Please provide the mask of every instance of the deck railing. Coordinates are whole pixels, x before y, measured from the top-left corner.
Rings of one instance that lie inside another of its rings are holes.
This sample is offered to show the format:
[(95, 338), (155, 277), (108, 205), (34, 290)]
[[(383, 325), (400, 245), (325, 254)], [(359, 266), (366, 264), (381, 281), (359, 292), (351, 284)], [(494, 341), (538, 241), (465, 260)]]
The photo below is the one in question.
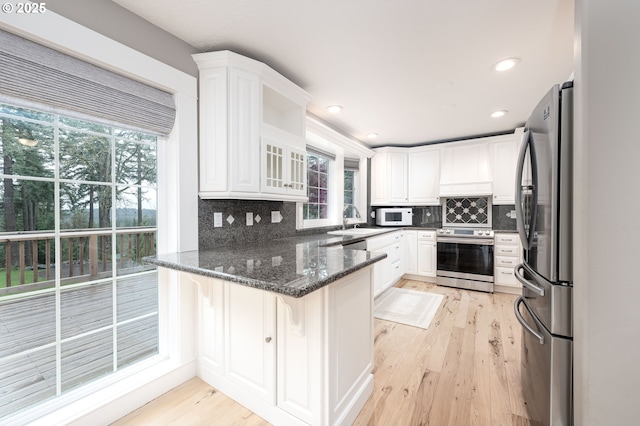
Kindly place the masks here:
[[(53, 250), (56, 235), (50, 233), (26, 233), (0, 236), (0, 243), (4, 248), (4, 258), (5, 270), (4, 277), (0, 277), (0, 295), (18, 293), (52, 286), (55, 281), (55, 254)], [(113, 266), (112, 231), (107, 229), (62, 232), (60, 239), (60, 277), (64, 284), (91, 280), (111, 275)], [(127, 228), (116, 230), (116, 249), (115, 266), (117, 270), (140, 267), (142, 257), (156, 255), (156, 228)], [(32, 275), (26, 271), (33, 271)]]

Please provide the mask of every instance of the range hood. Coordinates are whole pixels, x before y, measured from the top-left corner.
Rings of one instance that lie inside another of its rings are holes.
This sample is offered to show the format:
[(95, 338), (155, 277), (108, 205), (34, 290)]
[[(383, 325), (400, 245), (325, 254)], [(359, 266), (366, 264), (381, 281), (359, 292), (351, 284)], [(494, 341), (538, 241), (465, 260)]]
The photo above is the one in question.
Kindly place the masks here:
[(485, 181), (483, 182), (453, 183), (440, 183), (440, 190), (439, 194), (441, 198), (446, 197), (459, 197), (482, 196), (492, 196), (492, 181)]
[(443, 148), (441, 156), (440, 179), (440, 197), (477, 196), (487, 196), (492, 194), (493, 179), (491, 169), (490, 144), (486, 141), (473, 141), (453, 145)]

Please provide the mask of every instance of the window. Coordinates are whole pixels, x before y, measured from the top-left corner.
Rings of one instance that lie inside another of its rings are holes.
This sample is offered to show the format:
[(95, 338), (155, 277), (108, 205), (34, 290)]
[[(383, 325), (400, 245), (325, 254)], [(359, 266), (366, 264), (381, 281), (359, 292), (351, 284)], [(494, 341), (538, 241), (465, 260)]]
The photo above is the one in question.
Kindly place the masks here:
[[(12, 342), (0, 347), (0, 362), (6, 375), (0, 376), (1, 387), (9, 392), (0, 401), (0, 419), (67, 392), (158, 353), (158, 320), (157, 273), (154, 267), (142, 263), (141, 257), (156, 254), (157, 176), (157, 136), (0, 103), (0, 342)], [(23, 379), (18, 370), (28, 372), (29, 380)]]
[(329, 219), (329, 179), (330, 159), (315, 153), (307, 153), (307, 192), (309, 200), (303, 206), (303, 220)]

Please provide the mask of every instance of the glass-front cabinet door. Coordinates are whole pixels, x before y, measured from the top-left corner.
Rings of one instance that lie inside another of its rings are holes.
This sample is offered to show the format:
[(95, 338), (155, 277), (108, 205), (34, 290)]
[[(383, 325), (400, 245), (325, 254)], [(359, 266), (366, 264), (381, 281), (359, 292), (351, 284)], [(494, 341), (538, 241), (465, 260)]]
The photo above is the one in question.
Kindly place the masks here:
[(287, 192), (284, 169), (285, 163), (285, 148), (273, 141), (267, 138), (263, 138), (263, 153), (264, 168), (263, 168), (265, 175), (263, 181), (263, 192), (283, 193)]
[(262, 192), (285, 194), (292, 196), (306, 196), (306, 151), (294, 146), (279, 142), (269, 137), (262, 137), (263, 161), (263, 171)]
[(288, 151), (289, 155), (289, 180), (288, 185), (289, 192), (293, 195), (297, 195), (306, 196), (306, 179), (307, 181), (306, 173), (307, 169), (306, 162), (306, 151), (298, 148), (290, 147)]

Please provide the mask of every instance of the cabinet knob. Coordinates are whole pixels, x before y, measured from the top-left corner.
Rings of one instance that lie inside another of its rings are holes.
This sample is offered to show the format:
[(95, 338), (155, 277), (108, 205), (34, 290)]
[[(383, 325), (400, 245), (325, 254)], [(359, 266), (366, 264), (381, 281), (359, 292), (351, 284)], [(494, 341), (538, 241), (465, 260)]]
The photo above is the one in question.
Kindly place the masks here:
[(270, 343), (272, 339), (271, 337), (267, 337), (266, 339), (265, 337), (265, 342), (268, 343)]

